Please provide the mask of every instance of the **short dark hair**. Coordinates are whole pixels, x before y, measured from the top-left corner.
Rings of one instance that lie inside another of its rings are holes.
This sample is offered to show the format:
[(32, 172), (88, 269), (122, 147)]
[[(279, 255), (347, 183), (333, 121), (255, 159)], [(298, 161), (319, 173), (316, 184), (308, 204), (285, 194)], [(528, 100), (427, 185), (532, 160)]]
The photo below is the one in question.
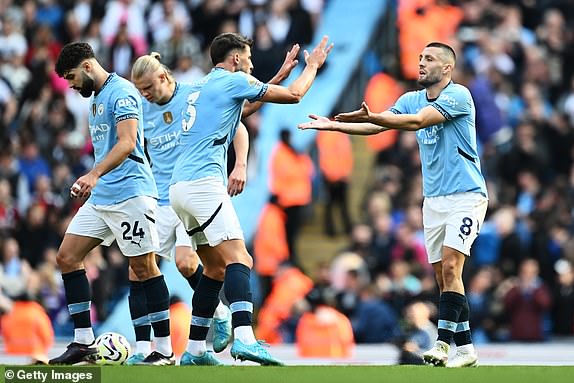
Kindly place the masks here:
[(428, 44), (427, 43), (426, 47), (433, 47), (440, 48), (448, 54), (446, 55), (453, 56), (451, 57), (454, 63), (456, 62), (456, 54), (453, 48), (450, 46), (444, 43), (440, 42), (432, 42)]
[(73, 42), (65, 45), (60, 52), (55, 65), (55, 70), (59, 77), (63, 77), (65, 73), (77, 67), (83, 61), (95, 57), (92, 47), (88, 43), (82, 42)]
[(216, 65), (224, 61), (224, 60), (230, 52), (236, 49), (239, 50), (244, 50), (247, 46), (251, 47), (253, 43), (253, 40), (242, 35), (237, 33), (223, 33), (214, 38), (211, 44), (210, 49), (210, 55), (213, 65)]

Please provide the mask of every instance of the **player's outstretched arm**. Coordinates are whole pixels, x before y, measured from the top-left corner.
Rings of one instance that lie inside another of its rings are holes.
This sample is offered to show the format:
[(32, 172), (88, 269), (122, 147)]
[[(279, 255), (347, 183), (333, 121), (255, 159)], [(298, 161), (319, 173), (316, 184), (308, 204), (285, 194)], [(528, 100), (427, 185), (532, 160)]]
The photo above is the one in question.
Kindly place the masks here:
[(267, 90), (260, 101), (278, 103), (298, 103), (307, 92), (315, 79), (318, 70), (324, 63), (329, 53), (333, 47), (333, 43), (328, 43), (328, 36), (324, 36), (319, 43), (310, 53), (305, 50), (304, 53), (306, 65), (299, 77), (292, 82), (288, 87), (270, 84)]
[(417, 114), (396, 114), (389, 111), (385, 111), (381, 113), (372, 113), (367, 104), (363, 102), (360, 109), (355, 111), (339, 114), (335, 116), (335, 120), (340, 122), (355, 123), (361, 123), (365, 122), (377, 125), (386, 128), (383, 130), (393, 129), (413, 131), (433, 125), (439, 124), (447, 120), (434, 106), (428, 106), (422, 109)]
[(358, 123), (333, 121), (326, 117), (325, 117), (312, 114), (308, 116), (313, 120), (311, 121), (299, 124), (298, 128), (302, 130), (310, 129), (321, 130), (336, 131), (353, 135), (373, 135), (389, 129), (370, 123)]
[(227, 189), (228, 193), (232, 197), (241, 193), (244, 189), (246, 182), (247, 172), (246, 172), (249, 143), (249, 137), (247, 129), (244, 124), (240, 122), (236, 133), (233, 142), (236, 156), (234, 168), (229, 176)]
[[(290, 75), (291, 71), (297, 66), (298, 62), (296, 58), (299, 54), (300, 48), (299, 44), (295, 44), (287, 53), (284, 61), (281, 67), (277, 73), (268, 82), (268, 84), (279, 84)], [(246, 102), (243, 109), (242, 114), (242, 119), (254, 113), (261, 108), (263, 104), (260, 100), (252, 103)]]

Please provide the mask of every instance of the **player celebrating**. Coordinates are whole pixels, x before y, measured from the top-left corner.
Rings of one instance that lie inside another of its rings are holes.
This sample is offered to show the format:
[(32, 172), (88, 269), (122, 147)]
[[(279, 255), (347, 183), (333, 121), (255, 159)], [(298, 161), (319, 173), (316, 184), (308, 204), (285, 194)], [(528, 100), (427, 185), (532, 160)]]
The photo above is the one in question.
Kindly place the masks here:
[[(174, 246), (176, 263), (178, 269), (194, 291), (203, 271), (203, 267), (181, 222), (169, 204), (169, 184), (173, 167), (179, 153), (179, 137), (181, 133), (182, 113), (187, 107), (187, 100), (192, 85), (175, 81), (168, 68), (160, 62), (160, 55), (156, 52), (139, 57), (132, 66), (132, 80), (144, 99), (143, 108), (145, 124), (146, 148), (151, 160), (151, 164), (159, 195), (158, 219), (157, 224), (160, 241), (160, 246), (157, 255), (169, 257)], [(144, 295), (139, 282), (133, 280), (130, 284), (130, 311), (136, 335), (137, 352), (128, 359), (127, 364), (139, 364), (149, 352), (151, 337), (151, 328), (147, 314)], [(242, 193), (245, 185), (248, 148), (248, 132), (241, 123), (233, 140), (236, 154), (235, 166), (229, 177), (228, 194), (232, 196)], [(231, 315), (229, 309), (219, 301), (214, 314), (214, 331), (213, 348), (215, 352), (222, 352), (229, 342), (231, 335)], [(277, 74), (270, 82), (278, 83), (288, 76), (297, 63), (296, 57), (300, 47), (296, 45), (287, 54), (284, 63)], [(259, 102), (244, 109), (243, 116), (253, 113), (261, 106)], [(189, 358), (187, 351), (182, 357), (181, 364), (186, 365)]]
[(121, 251), (129, 260), (129, 265), (143, 289), (156, 339), (156, 349), (143, 360), (147, 364), (163, 365), (175, 363), (171, 346), (169, 322), (169, 293), (163, 277), (155, 261), (155, 252), (158, 246), (158, 237), (155, 224), (157, 191), (149, 164), (144, 154), (143, 141), (143, 128), (141, 100), (134, 85), (114, 73), (108, 73), (97, 61), (89, 43), (68, 43), (59, 54), (55, 67), (57, 74), (66, 79), (69, 85), (85, 97), (91, 97), (89, 119), (89, 129), (94, 149), (95, 163), (91, 171), (77, 179), (71, 190), (72, 197), (80, 198), (89, 197), (70, 222), (57, 255), (57, 262), (62, 274), (69, 312), (74, 323), (74, 340), (63, 354), (51, 360), (49, 364), (76, 364), (94, 361), (97, 352), (90, 318), (90, 289), (83, 263), (84, 257), (99, 244), (108, 245), (116, 240)]
[(309, 53), (304, 51), (306, 65), (299, 77), (288, 87), (262, 83), (250, 75), (253, 66), (251, 60), (251, 40), (235, 33), (224, 33), (217, 36), (211, 44), (210, 53), (214, 69), (199, 82), (190, 95), (181, 140), (183, 145), (182, 152), (174, 167), (170, 190), (170, 200), (174, 209), (198, 245), (198, 250), (204, 265), (204, 272), (193, 297), (192, 321), (188, 351), (190, 355), (190, 364), (204, 365), (220, 364), (211, 353), (206, 352), (205, 340), (221, 288), (225, 280), (225, 295), (230, 303), (234, 336), (231, 355), (236, 359), (253, 361), (265, 365), (281, 365), (280, 361), (272, 357), (259, 341), (255, 339), (251, 325), (253, 308), (249, 281), (252, 259), (246, 249), (239, 221), (226, 191), (226, 148), (237, 127), (245, 100), (284, 103), (296, 103), (304, 96), (314, 81), (318, 68), (322, 66), (333, 44), (327, 46), (327, 36)]
[[(470, 248), (477, 236), (485, 216), (488, 202), (485, 181), (481, 172), (476, 140), (474, 103), (468, 89), (451, 81), (456, 58), (454, 50), (448, 45), (438, 42), (434, 42), (427, 45), (420, 55), (418, 82), (424, 89), (407, 93), (400, 97), (392, 108), (379, 114), (372, 113), (364, 102), (359, 110), (337, 115), (334, 121), (315, 115), (309, 115), (314, 121), (299, 124), (300, 129), (330, 130), (359, 135), (369, 135), (392, 129), (416, 131), (422, 166), (424, 203), (423, 208), (423, 222), (426, 247), (429, 261), (433, 266), (441, 294), (439, 305), (438, 338), (433, 348), (423, 354), (424, 361), (435, 366), (461, 367), (477, 365), (478, 358), (473, 346), (469, 324), (469, 307), (464, 292), (462, 273), (465, 257), (470, 255)], [(453, 337), (457, 346), (456, 357), (447, 364), (450, 344)]]

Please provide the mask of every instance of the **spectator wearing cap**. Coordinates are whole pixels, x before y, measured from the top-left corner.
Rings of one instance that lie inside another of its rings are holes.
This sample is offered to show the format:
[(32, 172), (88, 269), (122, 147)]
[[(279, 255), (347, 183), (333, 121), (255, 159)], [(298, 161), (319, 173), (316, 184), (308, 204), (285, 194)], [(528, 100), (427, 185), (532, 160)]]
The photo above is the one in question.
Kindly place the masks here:
[(556, 273), (556, 284), (552, 292), (553, 300), (552, 314), (553, 322), (553, 333), (557, 335), (570, 336), (574, 335), (574, 269), (571, 262), (565, 259), (559, 259), (554, 265), (554, 270)]

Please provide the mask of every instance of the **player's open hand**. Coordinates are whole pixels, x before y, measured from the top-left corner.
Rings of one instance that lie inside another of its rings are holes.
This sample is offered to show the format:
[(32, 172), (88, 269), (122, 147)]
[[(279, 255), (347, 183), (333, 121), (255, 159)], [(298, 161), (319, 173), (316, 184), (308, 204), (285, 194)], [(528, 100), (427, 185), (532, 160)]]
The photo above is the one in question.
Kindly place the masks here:
[(293, 69), (297, 66), (298, 62), (297, 57), (300, 51), (300, 47), (299, 44), (295, 44), (286, 54), (284, 61), (276, 76), (280, 82), (287, 78), (290, 74)]
[(323, 65), (329, 53), (332, 49), (334, 45), (333, 43), (328, 44), (328, 36), (325, 35), (314, 49), (309, 53), (306, 49), (304, 52), (305, 61), (307, 65), (316, 65), (318, 69)]
[(366, 102), (363, 102), (360, 109), (355, 111), (344, 113), (337, 114), (335, 117), (335, 121), (346, 122), (358, 122), (356, 123), (364, 122), (368, 122), (371, 115), (371, 112)]
[(308, 129), (323, 130), (328, 130), (332, 127), (333, 123), (330, 119), (326, 117), (313, 114), (310, 114), (308, 117), (313, 120), (308, 122), (302, 123), (298, 125), (298, 128), (302, 130)]

